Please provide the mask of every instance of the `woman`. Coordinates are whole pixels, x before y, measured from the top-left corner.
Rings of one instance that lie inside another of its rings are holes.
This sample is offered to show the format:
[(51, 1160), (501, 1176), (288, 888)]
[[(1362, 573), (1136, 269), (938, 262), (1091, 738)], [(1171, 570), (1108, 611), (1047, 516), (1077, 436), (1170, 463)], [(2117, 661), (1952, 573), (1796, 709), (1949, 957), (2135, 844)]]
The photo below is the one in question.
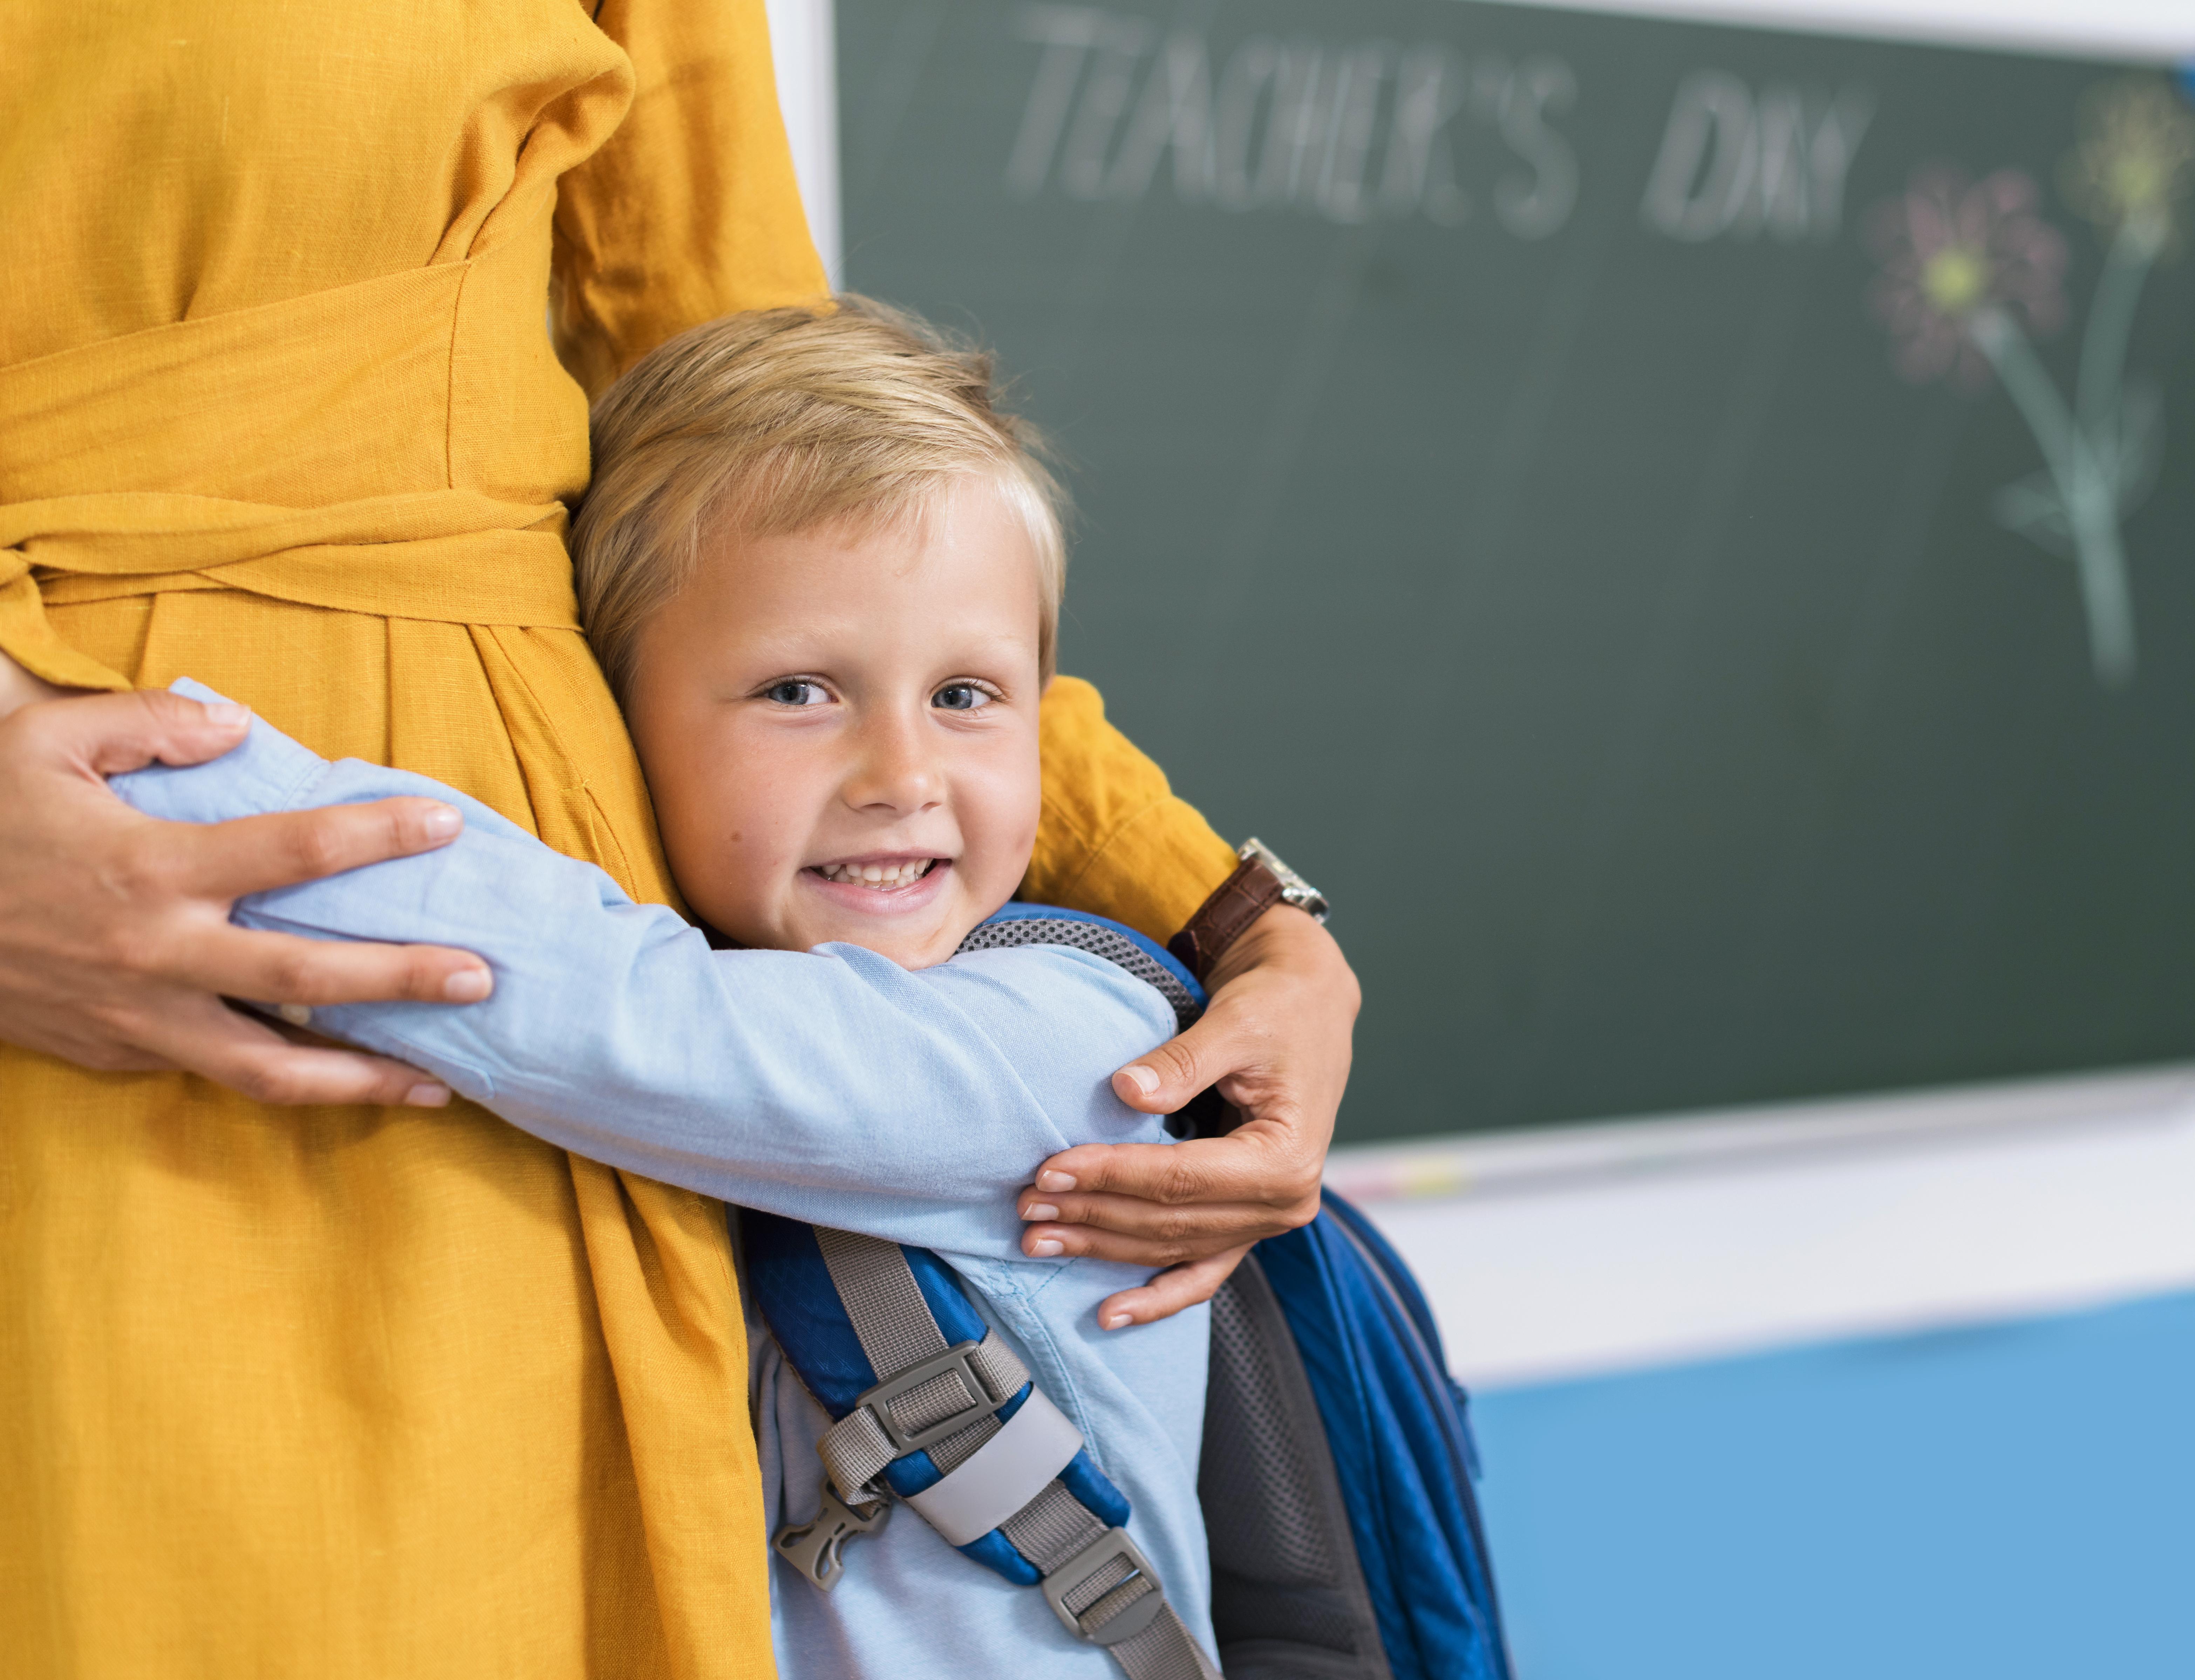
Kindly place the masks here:
[[(99, 772), (220, 751), (233, 732), (153, 688), (187, 670), (325, 752), (389, 762), (453, 782), (651, 900), (668, 895), (637, 768), (575, 621), (562, 544), (563, 507), (585, 484), (585, 392), (695, 320), (821, 292), (777, 119), (759, 0), (723, 5), (527, 0), (363, 8), (324, 0), (79, 0), (33, 9), (0, 65), (0, 107), (10, 112), (0, 217), (14, 237), (0, 275), (0, 705), (60, 695), (0, 723), (0, 1647), (23, 1673), (766, 1674), (766, 1594), (736, 1286), (714, 1205), (550, 1149), (441, 1099), (411, 1071), (340, 1050), (287, 1044), (221, 1005), (218, 993), (306, 1004), (347, 996), (459, 998), (476, 962), (459, 952), (292, 946), (226, 927), (232, 895), (436, 843), (412, 809), (369, 808), (191, 833), (139, 825), (105, 796)], [(1167, 1160), (1076, 1154), (1077, 1194), (1051, 1194), (1069, 1250), (1188, 1267), (1154, 1286), (1151, 1312), (1207, 1293), (1241, 1244), (1305, 1217), (1345, 1066), (1354, 983), (1309, 919), (1275, 909), (1236, 948), (1208, 1021), (1154, 1059), (1155, 1110), (1221, 1076), (1252, 1125)], [(1227, 874), (1232, 855), (1072, 684), (1046, 721), (1046, 819), (1030, 891), (1169, 934)]]

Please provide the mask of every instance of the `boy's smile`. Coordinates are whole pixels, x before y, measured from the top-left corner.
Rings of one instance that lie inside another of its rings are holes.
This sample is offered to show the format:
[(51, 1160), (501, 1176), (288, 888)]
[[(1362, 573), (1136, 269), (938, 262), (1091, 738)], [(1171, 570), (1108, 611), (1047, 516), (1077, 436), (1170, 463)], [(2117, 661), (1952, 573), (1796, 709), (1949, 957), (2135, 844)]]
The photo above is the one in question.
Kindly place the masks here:
[(1009, 898), (1026, 869), (1040, 811), (1037, 737), (1040, 595), (1036, 559), (1026, 529), (988, 479), (955, 479), (922, 513), (889, 521), (845, 521), (786, 534), (706, 528), (694, 580), (641, 630), (627, 711), (675, 877), (693, 908), (718, 929), (748, 945), (796, 950), (836, 940), (861, 945), (914, 968), (945, 961), (971, 929)]
[(859, 914), (894, 915), (911, 913), (930, 904), (946, 886), (953, 867), (950, 859), (901, 854), (860, 858), (809, 866), (802, 871), (803, 877), (841, 908)]

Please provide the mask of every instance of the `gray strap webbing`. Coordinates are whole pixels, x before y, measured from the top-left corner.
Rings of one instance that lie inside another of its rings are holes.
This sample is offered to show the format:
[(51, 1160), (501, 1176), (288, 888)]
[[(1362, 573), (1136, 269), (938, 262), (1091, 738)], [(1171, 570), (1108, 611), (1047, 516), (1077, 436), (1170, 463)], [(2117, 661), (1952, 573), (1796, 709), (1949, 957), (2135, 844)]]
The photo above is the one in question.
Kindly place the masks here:
[[(947, 1353), (948, 1347), (897, 1245), (817, 1226), (818, 1245), (870, 1366), (884, 1382)], [(993, 1332), (968, 1356), (967, 1366), (986, 1393), (972, 1397), (957, 1369), (948, 1370), (892, 1399), (888, 1405), (895, 1425), (905, 1433), (920, 1433), (984, 1398), (994, 1409), (1030, 1380), (1025, 1365)], [(893, 1441), (872, 1409), (864, 1405), (832, 1426), (818, 1446), (828, 1475), (843, 1499), (856, 1502), (880, 1496), (871, 1486), (882, 1469), (907, 1449)], [(950, 1472), (971, 1456), (1001, 1428), (990, 1410), (926, 1449), (941, 1471)]]
[[(1218, 1672), (1163, 1597), (1162, 1585), (1140, 1562), (1115, 1555), (1064, 1591), (1055, 1590), (1053, 1580), (1115, 1533), (1055, 1480), (1033, 1502), (1000, 1526), (1015, 1548), (1046, 1577), (1046, 1596), (1084, 1637), (1107, 1645), (1131, 1680), (1219, 1680)], [(1109, 1625), (1119, 1620), (1130, 1625), (1139, 1619), (1146, 1624), (1128, 1637), (1108, 1639)]]
[[(1045, 1578), (1046, 1597), (1080, 1637), (1107, 1646), (1131, 1680), (1220, 1680), (1219, 1673), (1164, 1598), (1162, 1586), (1123, 1533), (1108, 1528), (1056, 1479), (998, 1527)], [(948, 1354), (948, 1344), (897, 1244), (816, 1227), (819, 1246), (861, 1345), (882, 1387)], [(843, 1497), (866, 1497), (877, 1474), (902, 1452), (867, 1405), (833, 1426), (820, 1445), (827, 1471)], [(903, 1439), (964, 1412), (973, 1399), (956, 1366), (890, 1397), (884, 1404)], [(967, 1357), (966, 1366), (988, 1392), (989, 1405), (1001, 1404), (1028, 1380), (1026, 1367), (992, 1332)], [(996, 1417), (988, 1412), (925, 1449), (941, 1470), (949, 1475), (1001, 1430)]]
[(897, 1245), (818, 1226), (815, 1228), (819, 1247), (869, 1363), (881, 1380), (945, 1350), (947, 1343)]
[[(833, 1425), (818, 1445), (828, 1474), (844, 1498), (858, 1499), (884, 1467), (906, 1450), (894, 1443), (872, 1410), (863, 1406)], [(949, 1371), (894, 1401), (890, 1409), (902, 1428), (919, 1430), (936, 1421), (952, 1417), (968, 1401), (967, 1385)], [(1027, 1367), (994, 1332), (967, 1355), (967, 1364), (993, 1406), (1004, 1404), (1029, 1379)], [(951, 1470), (979, 1450), (999, 1428), (994, 1419), (988, 1415), (929, 1448), (942, 1470)]]

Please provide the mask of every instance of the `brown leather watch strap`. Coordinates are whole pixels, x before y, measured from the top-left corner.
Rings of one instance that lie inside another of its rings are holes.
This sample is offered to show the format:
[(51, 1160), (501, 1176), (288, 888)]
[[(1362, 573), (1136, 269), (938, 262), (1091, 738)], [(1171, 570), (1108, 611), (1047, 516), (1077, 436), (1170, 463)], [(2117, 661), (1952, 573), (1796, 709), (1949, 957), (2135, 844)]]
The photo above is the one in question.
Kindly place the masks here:
[(1201, 981), (1227, 948), (1265, 912), (1281, 901), (1285, 889), (1282, 880), (1259, 860), (1244, 859), (1168, 943), (1168, 949)]

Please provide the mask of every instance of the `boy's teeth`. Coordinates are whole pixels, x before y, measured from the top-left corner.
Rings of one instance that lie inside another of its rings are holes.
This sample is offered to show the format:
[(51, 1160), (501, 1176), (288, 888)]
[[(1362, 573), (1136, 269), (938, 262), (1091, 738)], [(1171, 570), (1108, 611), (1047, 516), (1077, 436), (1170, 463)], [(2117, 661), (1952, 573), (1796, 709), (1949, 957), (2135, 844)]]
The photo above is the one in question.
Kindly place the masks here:
[(861, 884), (882, 889), (907, 884), (926, 875), (935, 860), (921, 860), (917, 861), (892, 865), (834, 865), (822, 866), (820, 872), (829, 881)]

